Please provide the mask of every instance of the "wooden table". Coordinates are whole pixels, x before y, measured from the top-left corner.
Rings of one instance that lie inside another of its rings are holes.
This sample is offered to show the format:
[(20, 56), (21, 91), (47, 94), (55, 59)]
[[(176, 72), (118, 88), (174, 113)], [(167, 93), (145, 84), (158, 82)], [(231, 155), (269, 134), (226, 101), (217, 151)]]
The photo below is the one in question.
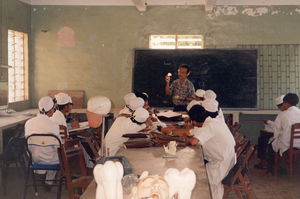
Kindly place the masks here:
[(28, 109), (28, 110), (7, 114), (1, 114), (0, 117), (0, 154), (3, 150), (3, 130), (16, 126), (18, 124), (23, 124), (29, 119), (34, 117), (38, 113), (38, 109)]
[[(125, 156), (131, 165), (134, 173), (136, 174), (140, 174), (144, 171), (149, 171), (149, 175), (153, 175), (157, 174), (163, 176), (165, 172), (168, 168), (176, 168), (181, 170), (187, 167), (193, 170), (196, 174), (196, 179), (197, 179), (195, 187), (192, 193), (192, 199), (207, 199), (211, 198), (208, 181), (206, 170), (204, 165), (203, 158), (202, 149), (198, 146), (193, 146), (195, 147), (178, 148), (178, 153), (177, 151), (178, 158), (174, 159), (167, 159), (163, 158), (164, 150), (162, 147), (142, 148), (122, 149), (116, 154)], [(83, 199), (95, 199), (96, 185), (94, 179), (88, 187), (84, 193), (80, 198)], [(124, 195), (124, 199), (125, 198), (129, 197)]]

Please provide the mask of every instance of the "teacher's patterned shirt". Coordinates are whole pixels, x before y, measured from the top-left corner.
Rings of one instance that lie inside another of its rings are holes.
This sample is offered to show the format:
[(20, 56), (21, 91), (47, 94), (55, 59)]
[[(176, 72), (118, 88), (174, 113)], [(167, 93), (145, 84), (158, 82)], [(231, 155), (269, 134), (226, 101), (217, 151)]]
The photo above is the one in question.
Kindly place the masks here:
[(179, 79), (178, 79), (174, 81), (173, 81), (170, 87), (172, 97), (174, 106), (175, 105), (188, 105), (189, 102), (188, 101), (184, 101), (178, 100), (175, 98), (178, 96), (186, 98), (194, 97), (195, 91), (193, 83), (187, 79), (181, 84)]

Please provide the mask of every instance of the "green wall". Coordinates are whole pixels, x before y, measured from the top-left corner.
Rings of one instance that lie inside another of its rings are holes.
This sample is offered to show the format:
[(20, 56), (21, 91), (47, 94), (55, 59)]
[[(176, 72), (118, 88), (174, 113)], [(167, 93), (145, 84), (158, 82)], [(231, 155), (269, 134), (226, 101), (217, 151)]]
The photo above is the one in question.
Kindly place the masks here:
[[(254, 44), (300, 44), (300, 6), (270, 7), (228, 7), (221, 6), (217, 7), (210, 13), (206, 13), (203, 6), (159, 6), (149, 7), (145, 13), (138, 12), (135, 7), (102, 7), (60, 6), (32, 6), (31, 11), (30, 70), (31, 74), (30, 81), (30, 95), (32, 99), (32, 106), (36, 106), (38, 99), (42, 96), (46, 95), (49, 89), (68, 89), (72, 90), (79, 89), (85, 90), (85, 104), (89, 97), (96, 95), (105, 95), (111, 99), (114, 107), (123, 107), (123, 96), (131, 90), (134, 48), (148, 48), (148, 38), (150, 34), (203, 34), (205, 38), (205, 48), (235, 48), (239, 45)], [(64, 27), (68, 27), (66, 37), (61, 40), (58, 34)]]
[[(1, 10), (0, 18), (1, 16), (0, 25), (1, 31), (0, 33), (1, 53), (0, 63), (5, 64), (5, 66), (8, 62), (8, 50), (7, 39), (8, 29), (10, 29), (23, 32), (28, 33), (30, 38), (31, 18), (31, 6), (28, 5), (21, 2), (17, 0), (0, 0), (0, 12)], [(31, 107), (31, 101), (29, 100), (27, 101), (20, 102), (9, 104), (9, 107), (18, 110), (26, 109), (30, 107)]]

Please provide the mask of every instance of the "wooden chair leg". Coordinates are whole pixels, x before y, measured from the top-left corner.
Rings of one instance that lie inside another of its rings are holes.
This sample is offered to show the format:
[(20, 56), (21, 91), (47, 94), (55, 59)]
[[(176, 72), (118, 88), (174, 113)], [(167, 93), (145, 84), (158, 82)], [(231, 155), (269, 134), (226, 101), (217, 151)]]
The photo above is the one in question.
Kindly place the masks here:
[(223, 199), (226, 199), (231, 190), (228, 188), (224, 186), (224, 190)]
[(278, 172), (278, 152), (274, 154), (274, 175), (277, 176)]
[(291, 178), (293, 175), (293, 154), (290, 154), (289, 157), (289, 172)]
[(236, 193), (238, 198), (241, 199), (243, 199), (241, 192), (239, 190), (235, 190)]

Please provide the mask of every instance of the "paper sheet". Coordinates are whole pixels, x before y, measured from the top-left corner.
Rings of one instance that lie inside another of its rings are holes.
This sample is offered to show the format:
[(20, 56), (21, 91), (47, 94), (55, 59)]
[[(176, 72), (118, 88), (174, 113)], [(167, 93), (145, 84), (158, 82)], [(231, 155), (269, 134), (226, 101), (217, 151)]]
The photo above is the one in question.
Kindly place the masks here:
[(170, 110), (169, 111), (161, 112), (156, 115), (159, 116), (163, 116), (169, 118), (180, 116), (181, 116), (181, 114)]

